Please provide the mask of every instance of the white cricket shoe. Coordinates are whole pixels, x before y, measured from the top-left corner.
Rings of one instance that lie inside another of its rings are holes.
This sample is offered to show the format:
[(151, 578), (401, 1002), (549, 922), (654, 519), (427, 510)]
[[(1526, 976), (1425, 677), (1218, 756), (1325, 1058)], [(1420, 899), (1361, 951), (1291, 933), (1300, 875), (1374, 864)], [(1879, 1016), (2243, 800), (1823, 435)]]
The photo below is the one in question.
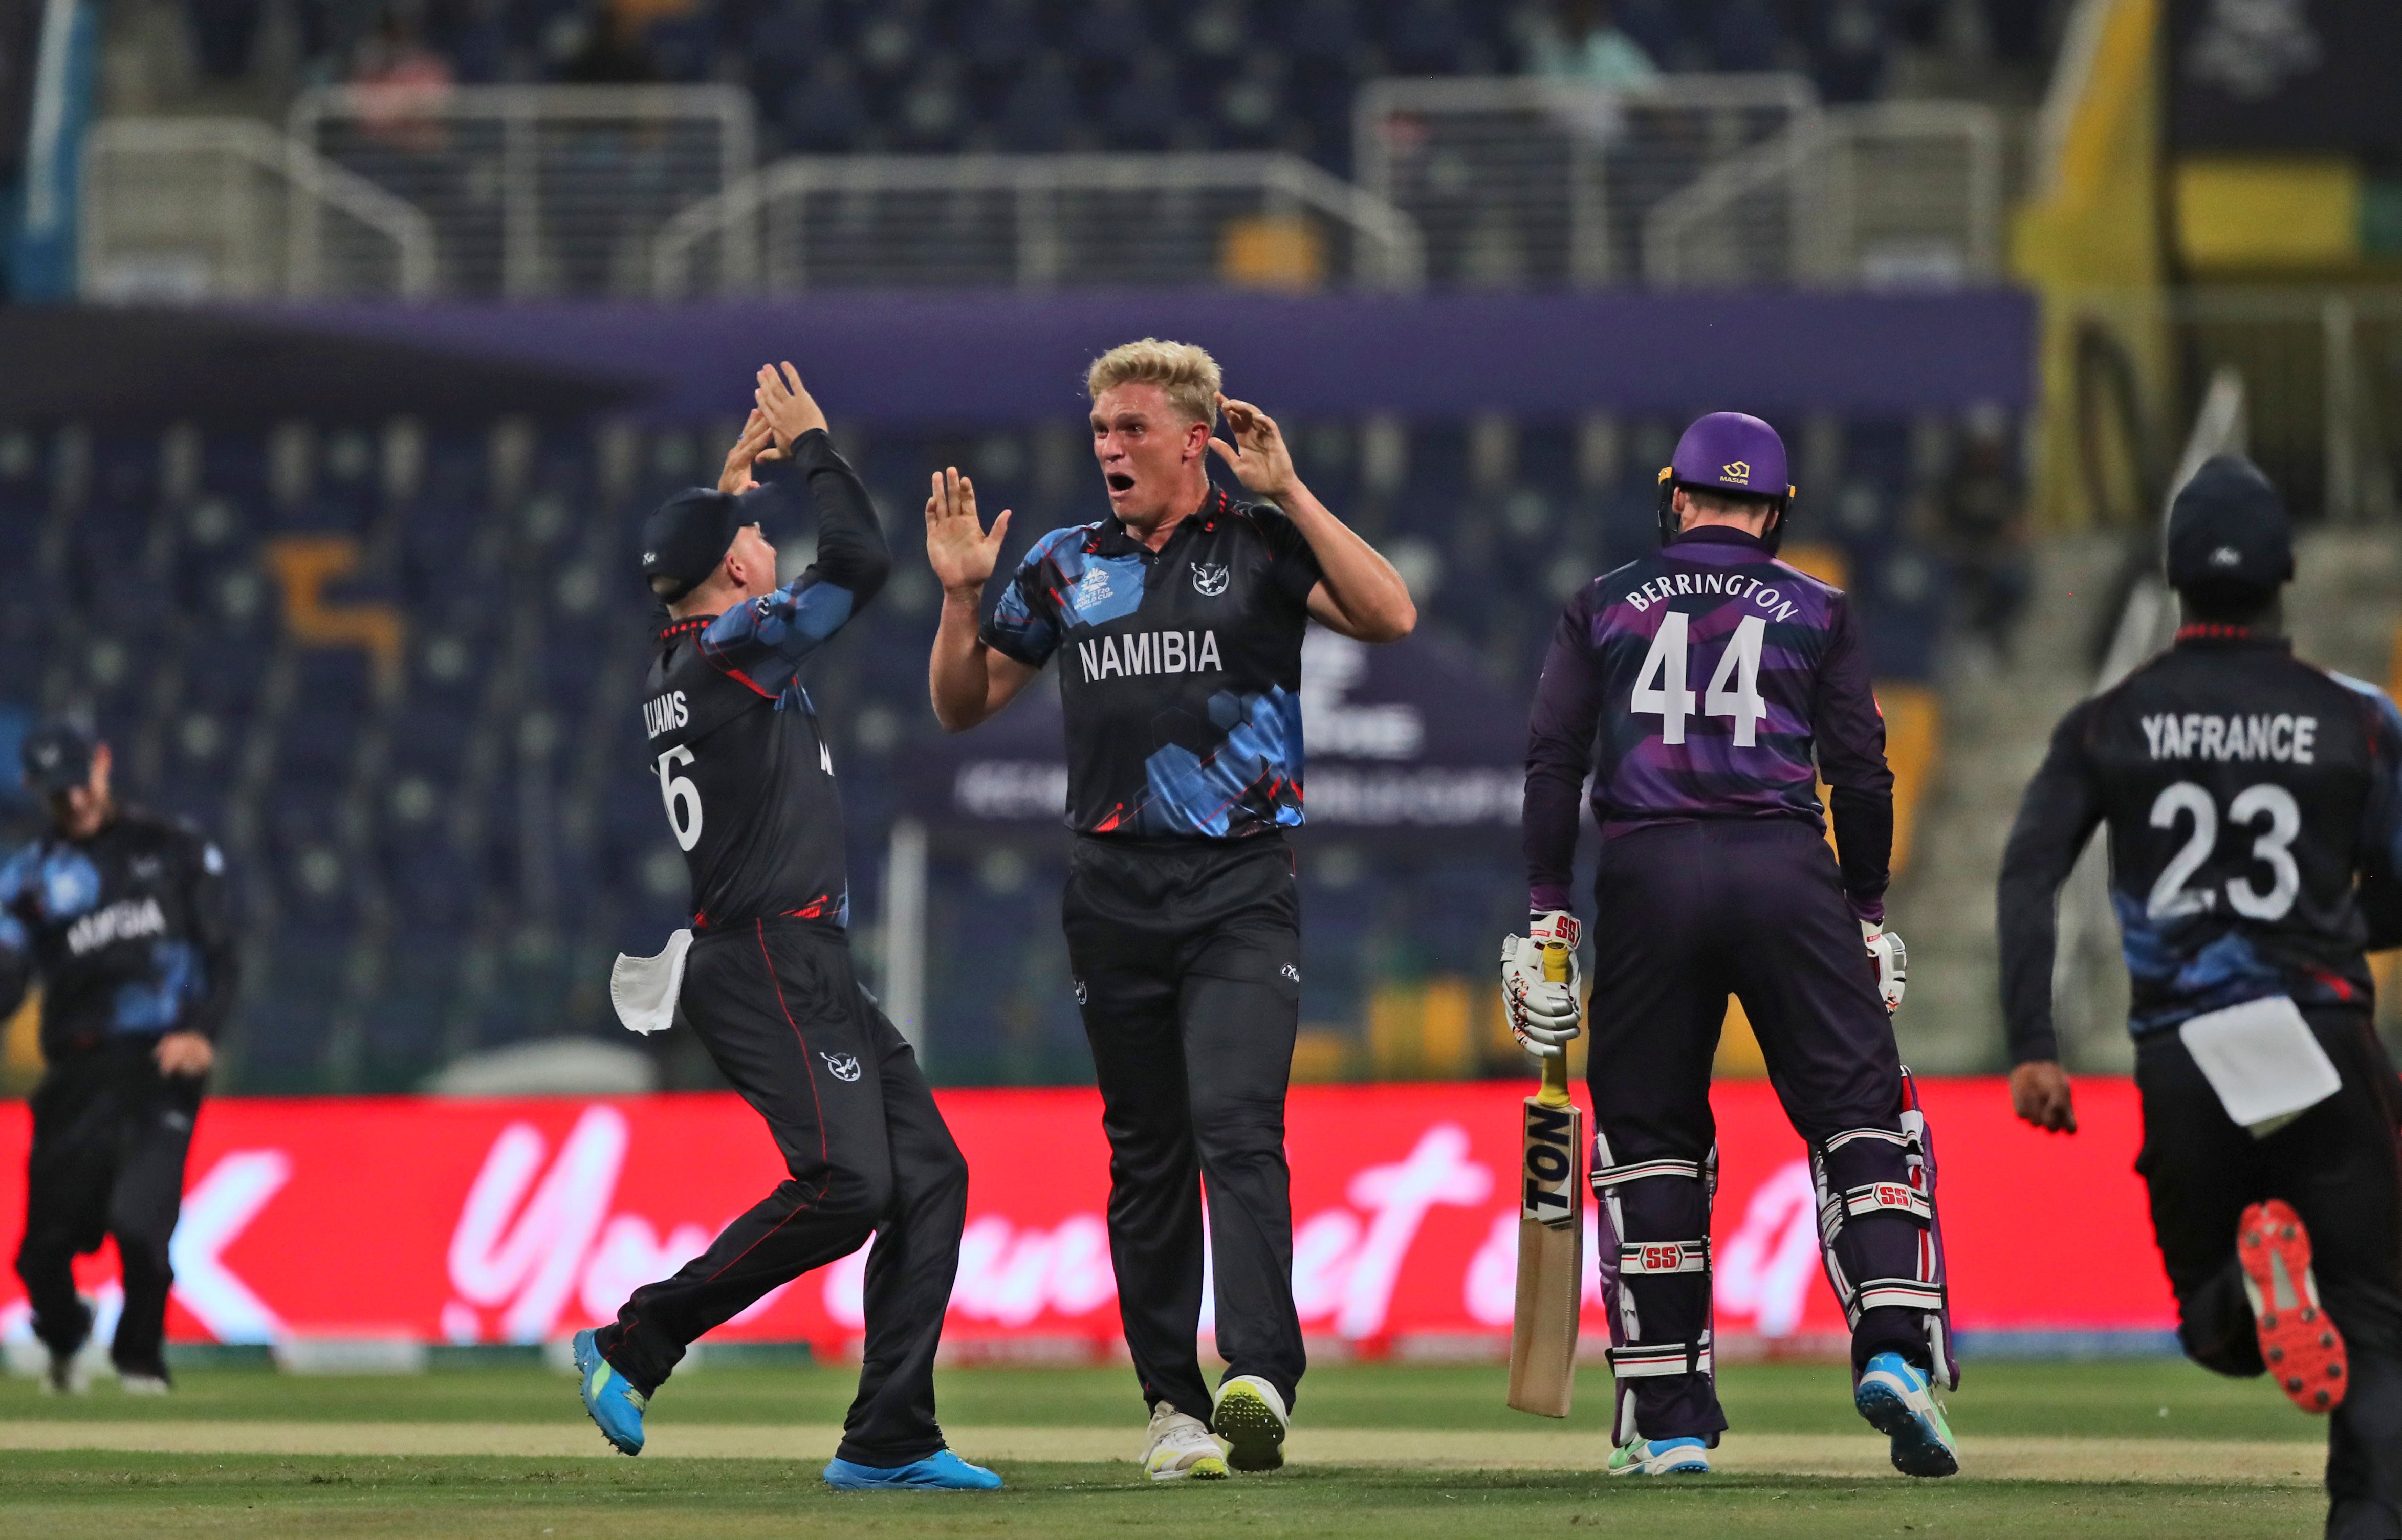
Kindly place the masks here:
[(172, 1382), (163, 1374), (153, 1374), (142, 1372), (120, 1372), (119, 1381), (122, 1393), (131, 1396), (162, 1396), (172, 1393)]
[(1228, 1444), (1227, 1464), (1236, 1471), (1263, 1472), (1279, 1469), (1283, 1463), (1281, 1446), (1289, 1430), (1289, 1418), (1282, 1396), (1273, 1385), (1258, 1376), (1245, 1375), (1228, 1380), (1218, 1388), (1214, 1400), (1211, 1429)]
[(1148, 1429), (1148, 1442), (1143, 1462), (1148, 1479), (1163, 1482), (1188, 1478), (1208, 1480), (1228, 1478), (1229, 1468), (1219, 1445), (1200, 1420), (1180, 1411), (1165, 1401), (1155, 1404)]

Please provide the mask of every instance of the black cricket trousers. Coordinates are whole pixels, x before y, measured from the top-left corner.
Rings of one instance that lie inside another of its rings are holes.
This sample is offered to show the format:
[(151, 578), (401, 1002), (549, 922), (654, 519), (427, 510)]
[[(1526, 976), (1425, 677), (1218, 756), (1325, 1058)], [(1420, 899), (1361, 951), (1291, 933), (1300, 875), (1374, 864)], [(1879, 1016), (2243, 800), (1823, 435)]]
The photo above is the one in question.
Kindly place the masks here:
[(908, 1044), (858, 985), (848, 942), (837, 929), (811, 921), (776, 917), (704, 931), (689, 952), (678, 1009), (725, 1076), (770, 1128), (790, 1176), (672, 1277), (640, 1287), (597, 1337), (601, 1354), (641, 1393), (654, 1394), (693, 1341), (798, 1275), (851, 1254), (874, 1233), (864, 1281), (865, 1336), (859, 1391), (848, 1415), (838, 1458), (878, 1468), (904, 1464), (943, 1449), (931, 1376), (955, 1275), (967, 1203), (968, 1171)]
[(2146, 1130), (2137, 1168), (2147, 1183), (2153, 1227), (2179, 1309), (2181, 1343), (2193, 1360), (2221, 1374), (2248, 1377), (2266, 1371), (2236, 1256), (2237, 1226), (2243, 1207), (2274, 1197), (2291, 1203), (2309, 1231), (2322, 1303), (2346, 1341), (2350, 1381), (2345, 1399), (2329, 1418), (2327, 1540), (2402, 1540), (2402, 1150), (2395, 1134), (2402, 1119), (2402, 1086), (2365, 1010), (2305, 1010), (2304, 1016), (2342, 1079), (2341, 1090), (2268, 1138), (2256, 1139), (2232, 1121), (2175, 1031), (2139, 1038), (2136, 1071)]
[(116, 1238), (125, 1297), (110, 1355), (121, 1372), (163, 1376), (163, 1327), (173, 1276), (169, 1247), (180, 1209), (186, 1156), (203, 1088), (200, 1079), (161, 1076), (150, 1056), (157, 1039), (148, 1036), (118, 1041), (50, 1066), (32, 1098), (33, 1137), (28, 1164), (26, 1225), (15, 1266), (29, 1296), (35, 1336), (54, 1352), (74, 1353), (90, 1332), (90, 1313), (76, 1294), (72, 1258), (97, 1250), (104, 1236)]
[(1253, 1374), (1270, 1382), (1291, 1408), (1306, 1361), (1291, 1289), (1292, 1231), (1284, 1111), (1299, 1012), (1298, 903), (1291, 851), (1279, 835), (1234, 841), (1146, 841), (1087, 835), (1075, 840), (1063, 901), (1064, 927), (1084, 1027), (1092, 1048), (1111, 1156), (1108, 1224), (1124, 1329), (1146, 1405), (1162, 1402), (1207, 1422), (1213, 1405), (1196, 1358), (1204, 1263), (1204, 1189), (1216, 1300), (1216, 1334), (1227, 1378)]

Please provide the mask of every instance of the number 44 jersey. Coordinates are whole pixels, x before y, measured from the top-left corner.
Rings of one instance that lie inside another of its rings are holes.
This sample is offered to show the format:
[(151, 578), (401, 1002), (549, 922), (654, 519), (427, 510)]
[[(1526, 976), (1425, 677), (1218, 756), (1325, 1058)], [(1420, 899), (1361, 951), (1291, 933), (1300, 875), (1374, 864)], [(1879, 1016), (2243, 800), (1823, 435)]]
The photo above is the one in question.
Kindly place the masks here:
[(2402, 940), (2392, 900), (2402, 830), (2402, 717), (2381, 691), (2296, 660), (2285, 639), (2223, 627), (2189, 626), (2169, 651), (2070, 712), (2056, 728), (2046, 761), (2028, 789), (2004, 858), (1999, 903), (2006, 1010), (2016, 1060), (2057, 1057), (2051, 1019), (2055, 893), (2098, 822), (2107, 820), (2111, 895), (2133, 985), (2132, 1030), (2140, 1037), (2243, 1001), (2285, 994), (2301, 1006), (2370, 1006), (2372, 985), (2363, 948)]
[(1891, 839), (1891, 776), (1884, 758), (1884, 732), (1846, 595), (1772, 557), (1759, 539), (1726, 526), (1704, 526), (1584, 586), (1565, 605), (1531, 711), (1525, 836), (1535, 908), (1566, 908), (1576, 838), (1578, 797), (1590, 766), (1594, 814), (1606, 838), (1652, 825), (1705, 818), (1785, 818), (1823, 828), (1816, 783), (1821, 773), (1833, 792), (1845, 888), (1863, 915), (1880, 914)]

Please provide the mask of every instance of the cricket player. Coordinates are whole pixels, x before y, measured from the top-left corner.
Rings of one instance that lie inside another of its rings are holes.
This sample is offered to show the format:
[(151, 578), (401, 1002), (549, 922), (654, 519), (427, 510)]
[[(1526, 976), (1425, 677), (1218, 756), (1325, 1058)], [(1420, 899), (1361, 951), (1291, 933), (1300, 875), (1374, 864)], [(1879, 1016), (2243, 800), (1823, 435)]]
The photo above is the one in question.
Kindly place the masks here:
[[(1222, 395), (1219, 365), (1199, 347), (1148, 338), (1109, 351), (1089, 368), (1090, 433), (1111, 506), (1108, 516), (1050, 532), (1034, 544), (980, 630), (978, 613), (1010, 515), (981, 529), (971, 482), (950, 471), (936, 477), (927, 509), (929, 555), (946, 595), (929, 674), (934, 713), (948, 730), (967, 730), (999, 711), (1058, 655), (1074, 840), (1063, 909), (1075, 995), (1092, 1049), (1112, 1155), (1109, 1228), (1124, 1328), (1151, 1420), (1144, 1464), (1154, 1481), (1276, 1469), (1305, 1357), (1291, 1286), (1292, 1241), (1283, 1115), (1301, 995), (1294, 866), (1282, 832), (1302, 823), (1301, 652), (1309, 621), (1372, 643), (1406, 636), (1416, 617), (1394, 569), (1306, 490), (1277, 424), (1258, 408)], [(1220, 1351), (1229, 1365), (1213, 1399), (1196, 1362), (1207, 1187)], [(1262, 503), (1240, 502), (1209, 482), (1212, 452)], [(1211, 436), (1222, 409), (1234, 443)]]
[[(1530, 936), (1504, 940), (1503, 991), (1519, 1038), (1539, 1055), (1560, 1052), (1580, 1028), (1579, 983), (1544, 983), (1540, 945), (1579, 939), (1569, 900), (1581, 792), (1589, 772), (1602, 846), (1594, 889), (1594, 970), (1588, 1076), (1595, 1127), (1591, 1178), (1603, 1213), (1599, 1258), (1617, 1385), (1612, 1474), (1703, 1472), (1726, 1420), (1714, 1391), (1709, 1222), (1717, 1170), (1709, 1072), (1730, 991), (1743, 1002), (1786, 1112), (1811, 1152), (1826, 1270), (1850, 1321), (1857, 1409), (1890, 1438), (1895, 1465), (1912, 1476), (1953, 1475), (1957, 1454), (1931, 1382), (1951, 1380), (1932, 1166), (1923, 1123), (1888, 1022), (1902, 985), (1900, 943), (1882, 928), (1893, 822), (1884, 733), (1855, 619), (1844, 594), (1774, 559), (1792, 499), (1781, 439), (1758, 418), (1719, 412), (1691, 424), (1661, 475), (1661, 550), (1595, 580), (1567, 602), (1538, 690), (1529, 732), (1524, 834), (1530, 881)], [(1827, 847), (1814, 781), (1829, 782), (1840, 859)]]
[(2060, 1065), (2051, 1009), (2057, 891), (2097, 825), (2107, 823), (2112, 903), (2123, 933), (2145, 1134), (2138, 1159), (2188, 1355), (2222, 1375), (2271, 1374), (2304, 1411), (2329, 1413), (2329, 1540), (2398, 1540), (2402, 1529), (2402, 1087), (2373, 1027), (2373, 983), (2363, 952), (2402, 943), (2402, 715), (2379, 689), (2299, 661), (2280, 631), (2279, 590), (2295, 573), (2285, 507), (2273, 486), (2246, 460), (2225, 455), (2205, 463), (2172, 503), (2164, 561), (2185, 621), (2169, 650), (2064, 717), (2025, 796), (2005, 853), (1997, 902), (2014, 1110), (2036, 1127), (2074, 1134), (2073, 1093)]
[(32, 1309), (34, 1333), (49, 1354), (45, 1389), (77, 1393), (85, 1387), (76, 1354), (94, 1327), (92, 1309), (75, 1291), (71, 1259), (117, 1240), (124, 1297), (110, 1352), (123, 1389), (131, 1394), (166, 1394), (172, 1383), (163, 1354), (164, 1321), (173, 1277), (169, 1243), (178, 1218), (186, 1156), (214, 1047), (237, 993), (238, 967), (219, 848), (188, 824), (117, 803), (111, 791), (112, 749), (78, 724), (58, 721), (29, 733), (21, 748), (25, 786), (47, 805), (49, 829), (0, 867), (0, 1019), (13, 1013), (36, 978), (43, 987), (39, 1035), (46, 1069), (33, 1098), (25, 1228), (16, 1264)]
[[(643, 720), (670, 827), (690, 867), (695, 914), (673, 1005), (731, 1084), (768, 1124), (790, 1176), (673, 1276), (636, 1289), (611, 1324), (576, 1334), (573, 1346), (586, 1409), (613, 1446), (630, 1455), (643, 1448), (642, 1410), (694, 1341), (802, 1273), (853, 1253), (874, 1234), (864, 1282), (865, 1340), (859, 1391), (825, 1479), (837, 1489), (990, 1490), (1001, 1479), (949, 1451), (936, 1421), (932, 1374), (965, 1221), (967, 1169), (907, 1044), (857, 983), (849, 948), (842, 818), (830, 751), (798, 668), (882, 588), (890, 562), (868, 494), (827, 437), (826, 419), (790, 364), (759, 371), (754, 414), (729, 457), (719, 488), (682, 492), (644, 524), (642, 572), (670, 612), (644, 689)], [(806, 484), (820, 519), (815, 564), (780, 589), (776, 554), (758, 526), (781, 495), (751, 482), (752, 459), (780, 461)]]

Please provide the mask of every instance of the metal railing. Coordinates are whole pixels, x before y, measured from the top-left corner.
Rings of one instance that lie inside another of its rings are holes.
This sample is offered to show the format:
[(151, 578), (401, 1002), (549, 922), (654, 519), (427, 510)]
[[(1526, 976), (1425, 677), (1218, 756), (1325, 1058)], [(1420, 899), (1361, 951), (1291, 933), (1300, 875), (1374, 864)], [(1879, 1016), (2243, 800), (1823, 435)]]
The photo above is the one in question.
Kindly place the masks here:
[(1278, 153), (797, 157), (776, 163), (679, 213), (659, 235), (654, 253), (655, 293), (661, 298), (861, 285), (1012, 285), (1031, 290), (1075, 284), (1194, 284), (1219, 282), (1299, 288), (1332, 283), (1383, 289), (1415, 288), (1425, 277), (1424, 245), (1412, 220), (1382, 199), (1296, 157)]
[(1657, 285), (1792, 283), (1822, 286), (1942, 287), (1999, 278), (2003, 149), (1999, 116), (1981, 103), (1912, 102), (1835, 108), (1799, 115), (1781, 134), (1712, 165), (1686, 187), (1657, 201), (1643, 223), (1644, 277)]
[[(752, 170), (753, 121), (750, 96), (736, 87), (473, 87), (433, 89), (346, 85), (306, 91), (292, 108), (288, 126), (294, 141), (418, 209), (435, 232), (439, 291), (456, 297), (638, 296), (652, 290), (651, 245), (677, 213), (730, 186)], [(298, 238), (303, 244), (316, 237), (305, 222)]]
[(435, 227), (418, 209), (257, 121), (237, 118), (118, 118), (94, 124), (85, 148), (78, 285), (86, 298), (117, 301), (322, 296), (423, 297), (435, 291)]
[(1771, 141), (1818, 111), (1815, 90), (1803, 76), (1764, 75), (1677, 75), (1636, 90), (1596, 90), (1527, 77), (1382, 80), (1362, 88), (1355, 104), (1354, 152), (1362, 186), (1415, 221), (1425, 237), (1430, 282), (1465, 286), (1596, 285), (1647, 282), (1643, 231), (1653, 209), (1724, 163)]

